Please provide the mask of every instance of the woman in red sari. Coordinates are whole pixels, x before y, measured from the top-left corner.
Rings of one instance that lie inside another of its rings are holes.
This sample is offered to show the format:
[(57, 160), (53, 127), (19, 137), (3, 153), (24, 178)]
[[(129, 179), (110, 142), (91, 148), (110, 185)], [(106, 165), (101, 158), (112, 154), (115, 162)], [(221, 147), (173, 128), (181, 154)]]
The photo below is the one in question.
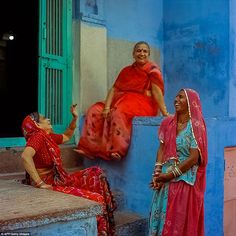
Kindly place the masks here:
[(177, 95), (174, 103), (176, 112), (174, 116), (170, 116), (163, 120), (159, 129), (159, 134), (160, 146), (157, 154), (157, 158), (151, 186), (154, 190), (151, 212), (150, 216), (149, 233), (150, 236), (174, 236), (204, 236), (204, 197), (206, 177), (207, 153), (207, 136), (205, 122), (202, 114), (202, 110), (199, 96), (196, 91), (189, 89), (182, 89)]
[(106, 178), (102, 170), (98, 167), (91, 167), (72, 174), (69, 174), (63, 169), (60, 149), (58, 145), (68, 141), (72, 136), (76, 127), (76, 122), (78, 115), (75, 109), (75, 106), (71, 106), (71, 111), (73, 118), (67, 130), (62, 134), (56, 134), (52, 132), (52, 127), (49, 120), (35, 112), (27, 116), (22, 123), (22, 130), (27, 142), (26, 146), (22, 154), (23, 162), (24, 166), (29, 178), (28, 183), (36, 187), (46, 189), (50, 189), (96, 201), (102, 204), (103, 208), (103, 214), (97, 217), (98, 227), (98, 235), (102, 236), (106, 235), (113, 236), (115, 231), (113, 213), (116, 207)]
[(141, 41), (134, 46), (133, 53), (134, 63), (121, 70), (113, 86), (109, 91), (107, 96), (105, 102), (99, 102), (90, 107), (87, 112), (81, 136), (76, 151), (82, 155), (92, 158), (98, 157), (107, 160), (119, 160), (125, 156), (129, 147), (132, 123), (133, 116), (154, 116), (159, 115), (159, 110), (164, 116), (168, 115), (164, 100), (164, 84), (159, 66), (149, 60), (150, 52), (150, 46), (145, 42)]

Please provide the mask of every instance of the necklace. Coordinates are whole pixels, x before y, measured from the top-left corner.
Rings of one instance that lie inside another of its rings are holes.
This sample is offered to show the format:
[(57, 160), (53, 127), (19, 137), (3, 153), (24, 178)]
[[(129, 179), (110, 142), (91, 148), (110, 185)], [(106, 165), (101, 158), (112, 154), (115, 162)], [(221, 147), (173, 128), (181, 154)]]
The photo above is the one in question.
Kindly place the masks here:
[(178, 129), (182, 129), (186, 126), (184, 125), (190, 120), (188, 119), (180, 122), (177, 122), (177, 127)]

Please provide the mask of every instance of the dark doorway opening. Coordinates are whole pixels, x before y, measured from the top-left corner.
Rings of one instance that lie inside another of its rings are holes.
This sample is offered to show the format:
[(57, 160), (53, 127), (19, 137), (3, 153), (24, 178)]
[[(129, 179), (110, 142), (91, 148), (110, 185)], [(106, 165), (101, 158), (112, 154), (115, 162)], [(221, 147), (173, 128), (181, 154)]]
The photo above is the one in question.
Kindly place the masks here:
[[(19, 137), (23, 136), (21, 130), (21, 124), (25, 116), (31, 112), (38, 110), (38, 30), (39, 6), (37, 0), (26, 0), (22, 1), (16, 0), (10, 0), (6, 1), (1, 1), (0, 14), (0, 95), (1, 107), (0, 138), (13, 137)], [(15, 37), (13, 39), (8, 37)]]

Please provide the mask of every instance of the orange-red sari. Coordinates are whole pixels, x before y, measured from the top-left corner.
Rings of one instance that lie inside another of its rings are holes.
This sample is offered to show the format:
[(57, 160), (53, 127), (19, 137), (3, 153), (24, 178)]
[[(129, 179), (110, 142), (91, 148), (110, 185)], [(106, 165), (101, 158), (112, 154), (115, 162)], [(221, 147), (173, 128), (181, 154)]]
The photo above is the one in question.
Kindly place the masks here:
[(114, 84), (115, 90), (111, 106), (111, 111), (109, 117), (105, 119), (103, 118), (102, 113), (105, 105), (104, 102), (98, 102), (89, 108), (86, 114), (81, 137), (78, 144), (78, 148), (90, 156), (97, 157), (107, 160), (111, 160), (111, 153), (117, 153), (122, 157), (126, 156), (130, 142), (132, 123), (133, 116), (154, 116), (158, 114), (158, 105), (150, 94), (152, 83), (156, 84), (161, 89), (164, 95), (164, 84), (160, 70), (158, 66), (152, 62), (148, 62), (142, 68), (135, 63), (124, 68), (120, 73)]

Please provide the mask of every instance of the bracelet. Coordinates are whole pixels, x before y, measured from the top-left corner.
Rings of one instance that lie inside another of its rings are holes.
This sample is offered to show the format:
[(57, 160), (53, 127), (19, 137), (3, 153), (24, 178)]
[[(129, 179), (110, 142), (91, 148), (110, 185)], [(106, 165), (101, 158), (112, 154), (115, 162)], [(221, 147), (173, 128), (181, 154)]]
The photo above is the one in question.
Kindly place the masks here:
[(179, 167), (177, 166), (174, 167), (174, 168), (176, 172), (177, 174), (178, 172), (178, 176), (179, 176), (183, 174)]
[(178, 166), (174, 166), (176, 167), (173, 167), (171, 171), (173, 174), (175, 178), (181, 176), (183, 174), (179, 167)]
[(160, 162), (156, 162), (155, 164), (155, 168), (157, 166), (161, 166), (162, 168), (163, 164)]
[(171, 171), (173, 174), (175, 179), (177, 176), (177, 175), (174, 169)]
[(155, 175), (162, 172), (162, 169), (155, 169), (152, 175), (152, 176), (156, 176)]
[(38, 188), (41, 187), (42, 184), (44, 184), (44, 181), (41, 180), (38, 184), (37, 182), (35, 186)]

